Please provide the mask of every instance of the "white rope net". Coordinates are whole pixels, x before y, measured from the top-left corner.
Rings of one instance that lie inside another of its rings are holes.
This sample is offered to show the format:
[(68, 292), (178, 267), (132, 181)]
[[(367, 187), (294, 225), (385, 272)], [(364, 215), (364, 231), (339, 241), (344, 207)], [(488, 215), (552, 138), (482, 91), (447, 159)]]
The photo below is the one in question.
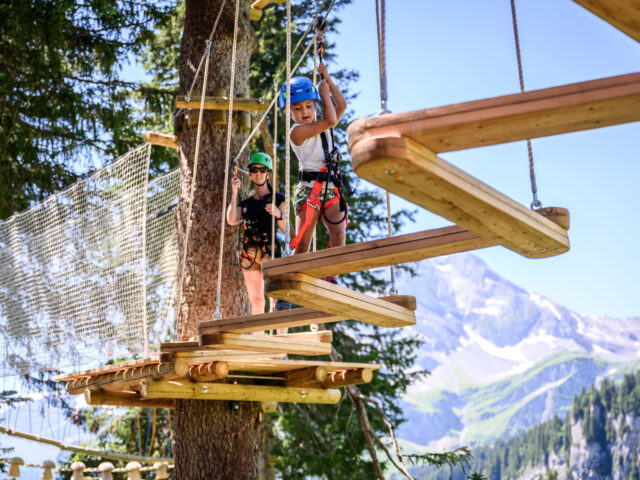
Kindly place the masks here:
[(169, 206), (178, 197), (178, 169), (148, 183), (150, 145), (143, 145), (124, 155), (111, 164), (24, 212), (19, 213), (0, 223), (0, 375), (83, 367), (113, 359), (148, 353), (148, 346), (156, 344), (164, 338), (172, 317), (171, 294), (175, 277), (176, 235), (173, 211)]

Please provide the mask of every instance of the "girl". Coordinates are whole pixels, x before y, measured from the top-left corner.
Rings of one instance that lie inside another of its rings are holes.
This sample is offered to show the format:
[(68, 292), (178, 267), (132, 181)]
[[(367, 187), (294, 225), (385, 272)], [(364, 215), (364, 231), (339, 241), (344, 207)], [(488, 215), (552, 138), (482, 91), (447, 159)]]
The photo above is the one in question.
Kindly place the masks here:
[[(328, 131), (338, 123), (346, 108), (346, 102), (342, 94), (330, 77), (325, 65), (321, 62), (317, 71), (324, 77), (316, 89), (307, 77), (292, 77), (290, 83), (291, 111), (294, 121), (290, 136), (292, 147), (299, 161), (299, 181), (297, 185), (293, 205), (296, 216), (296, 236), (291, 243), (295, 255), (308, 251), (313, 231), (318, 220), (322, 220), (329, 232), (330, 246), (341, 246), (345, 244), (346, 228), (346, 205), (340, 192), (341, 184), (341, 175), (332, 175), (330, 161), (336, 150)], [(286, 82), (281, 88), (279, 102), (281, 109), (286, 103)], [(321, 119), (316, 118), (317, 101), (321, 98), (323, 114)], [(326, 280), (337, 282), (335, 276)]]
[[(227, 223), (232, 226), (243, 222), (243, 249), (241, 257), (241, 264), (246, 287), (251, 305), (251, 315), (264, 313), (265, 304), (264, 293), (264, 285), (261, 268), (262, 262), (281, 255), (280, 239), (278, 237), (278, 229), (284, 232), (284, 224), (283, 215), (285, 196), (281, 193), (276, 193), (276, 208), (272, 204), (272, 187), (269, 182), (272, 166), (272, 158), (267, 153), (254, 153), (248, 164), (250, 180), (254, 183), (255, 189), (252, 195), (238, 203), (238, 197), (242, 184), (236, 174), (231, 180), (232, 192), (231, 201), (226, 213)], [(271, 252), (272, 215), (277, 221), (275, 252)]]

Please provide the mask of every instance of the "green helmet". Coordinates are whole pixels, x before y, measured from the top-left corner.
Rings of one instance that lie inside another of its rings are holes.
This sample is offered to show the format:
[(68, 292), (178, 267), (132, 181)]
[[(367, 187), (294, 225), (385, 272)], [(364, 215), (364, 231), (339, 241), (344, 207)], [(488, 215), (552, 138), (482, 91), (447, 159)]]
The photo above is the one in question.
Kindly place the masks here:
[(258, 164), (264, 166), (271, 171), (273, 169), (272, 164), (272, 160), (270, 156), (265, 153), (259, 152), (253, 154), (248, 164), (248, 168), (249, 167), (254, 164)]

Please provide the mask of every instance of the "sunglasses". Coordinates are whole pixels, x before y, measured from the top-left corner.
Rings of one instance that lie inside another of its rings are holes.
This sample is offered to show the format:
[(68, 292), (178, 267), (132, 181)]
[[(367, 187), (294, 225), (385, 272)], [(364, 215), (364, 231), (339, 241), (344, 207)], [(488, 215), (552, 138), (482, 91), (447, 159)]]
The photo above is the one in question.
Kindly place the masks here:
[(264, 167), (250, 167), (249, 172), (252, 173), (258, 173), (258, 172), (262, 173), (266, 173), (267, 171), (268, 170)]

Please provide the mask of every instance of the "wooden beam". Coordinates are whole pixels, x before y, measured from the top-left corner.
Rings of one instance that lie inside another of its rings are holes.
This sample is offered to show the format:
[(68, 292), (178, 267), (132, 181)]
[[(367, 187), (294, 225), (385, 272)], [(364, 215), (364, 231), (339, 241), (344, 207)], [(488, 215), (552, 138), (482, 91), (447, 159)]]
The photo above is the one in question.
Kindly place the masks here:
[(463, 103), (427, 109), (356, 120), (348, 128), (349, 146), (352, 156), (359, 142), (372, 137), (398, 135), (407, 136), (435, 153), (461, 150), (476, 147), (510, 142), (626, 123), (640, 120), (640, 73), (631, 74)]
[(251, 5), (252, 8), (258, 9), (262, 9), (269, 5), (271, 3), (276, 3), (280, 4), (284, 3), (284, 0), (255, 0)]
[(154, 355), (148, 358), (134, 360), (118, 363), (106, 365), (97, 368), (65, 374), (58, 375), (53, 378), (56, 381), (67, 381), (108, 373), (130, 368), (150, 365), (154, 365), (158, 363), (158, 355)]
[(192, 363), (197, 363), (219, 361), (227, 361), (240, 358), (243, 359), (279, 359), (284, 358), (286, 354), (279, 353), (254, 352), (238, 350), (196, 350), (192, 351), (182, 351), (162, 353), (160, 357), (163, 362), (182, 360)]
[(156, 408), (166, 408), (171, 409), (175, 407), (175, 400), (166, 398), (152, 399), (150, 398), (146, 399), (141, 397), (137, 392), (109, 392), (89, 389), (85, 389), (84, 394), (85, 400), (88, 405), (97, 406), (118, 406), (133, 407)]
[(371, 382), (373, 375), (373, 370), (368, 368), (363, 369), (335, 371), (331, 372), (323, 383), (324, 388), (334, 388)]
[(227, 362), (217, 361), (219, 362), (209, 362), (190, 366), (188, 374), (190, 379), (194, 381), (203, 382), (219, 380), (226, 378), (229, 373), (229, 367)]
[(273, 336), (251, 335), (226, 332), (201, 335), (200, 340), (201, 349), (204, 347), (212, 349), (232, 349), (269, 352), (314, 356), (319, 355), (327, 355), (331, 353), (331, 344), (312, 340), (305, 340), (298, 338), (289, 338), (277, 336)]
[(129, 368), (125, 368), (111, 373), (106, 373), (69, 381), (66, 385), (67, 392), (73, 395), (81, 393), (87, 388), (103, 388), (113, 390), (123, 390), (129, 386), (136, 385), (143, 379), (169, 379), (180, 378), (186, 376), (188, 371), (188, 366), (186, 362), (182, 361), (167, 363), (159, 363), (151, 365), (145, 365), (138, 367), (133, 366)]
[(415, 324), (415, 314), (412, 310), (372, 297), (354, 291), (304, 274), (294, 273), (267, 277), (265, 281), (265, 293), (269, 296), (281, 299), (336, 315), (344, 315), (352, 319), (371, 324), (384, 327), (401, 327)]
[(318, 366), (314, 367), (310, 367), (302, 369), (293, 370), (285, 373), (284, 377), (285, 377), (284, 385), (287, 387), (321, 387), (327, 378), (328, 374), (328, 368), (325, 366)]
[(573, 0), (578, 4), (637, 41), (640, 42), (640, 2), (637, 0)]
[(327, 343), (331, 343), (333, 339), (333, 335), (332, 331), (328, 330), (324, 330), (320, 331), (313, 331), (301, 332), (282, 334), (277, 335), (278, 338), (282, 338), (306, 340), (313, 340), (319, 342)]
[(151, 131), (144, 132), (143, 138), (146, 143), (150, 143), (154, 145), (162, 146), (172, 148), (177, 148), (177, 136), (173, 135), (164, 134)]
[(438, 157), (435, 153), (409, 138), (394, 135), (383, 137), (368, 138), (358, 141), (352, 149), (352, 161), (354, 170), (358, 175), (387, 190), (480, 235), (493, 243), (500, 244), (528, 258), (548, 257), (566, 252), (570, 248), (566, 230), (534, 211), (518, 203)]
[[(233, 104), (234, 111), (266, 111), (268, 107), (267, 103), (254, 98), (235, 98)], [(228, 97), (215, 97), (210, 96), (205, 97), (204, 108), (206, 110), (228, 110), (229, 102)], [(185, 96), (179, 96), (176, 100), (176, 108), (200, 110), (200, 95), (193, 95), (187, 103)]]
[[(330, 323), (339, 321), (350, 320), (349, 316), (344, 311), (339, 315), (335, 315), (308, 308), (295, 309), (240, 317), (235, 317), (219, 320), (214, 320), (201, 322), (198, 327), (200, 334), (224, 332), (245, 333), (281, 328), (289, 328), (321, 323)], [(379, 297), (380, 300), (396, 304), (410, 310), (416, 310), (416, 302), (413, 296), (398, 295), (398, 296)]]
[(250, 10), (250, 20), (257, 21), (261, 19), (263, 14), (263, 13), (262, 9), (257, 9), (252, 7)]
[(262, 269), (264, 277), (295, 272), (317, 277), (342, 274), (421, 260), (438, 256), (485, 248), (496, 244), (476, 234), (455, 225), (432, 230), (380, 239), (274, 259), (263, 263)]
[(341, 394), (337, 389), (282, 387), (254, 385), (215, 383), (200, 383), (169, 381), (142, 381), (140, 389), (143, 398), (173, 398), (209, 400), (226, 400), (263, 402), (267, 401), (282, 402), (335, 404), (340, 400)]

